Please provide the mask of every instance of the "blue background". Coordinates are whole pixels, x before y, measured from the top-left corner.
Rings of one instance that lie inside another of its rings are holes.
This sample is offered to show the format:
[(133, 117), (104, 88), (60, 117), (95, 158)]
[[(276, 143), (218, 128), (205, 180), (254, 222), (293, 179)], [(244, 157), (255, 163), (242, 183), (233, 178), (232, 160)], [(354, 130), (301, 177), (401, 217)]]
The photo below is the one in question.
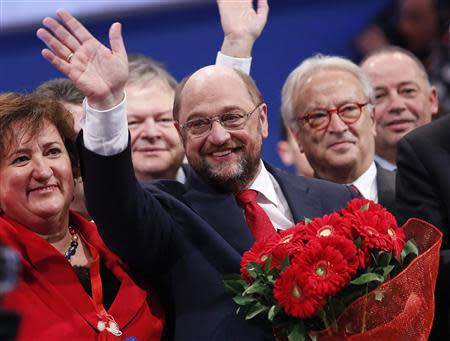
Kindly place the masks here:
[[(372, 1), (350, 0), (333, 1), (329, 0), (273, 0), (269, 2), (270, 10), (268, 22), (264, 31), (254, 47), (251, 74), (256, 81), (269, 107), (269, 138), (264, 142), (263, 157), (278, 166), (283, 166), (276, 153), (276, 144), (279, 138), (280, 113), (279, 113), (281, 88), (290, 71), (294, 68), (305, 58), (317, 53), (341, 55), (357, 61), (359, 57), (354, 48), (353, 42), (358, 33), (371, 22), (387, 2), (387, 0)], [(128, 52), (140, 52), (161, 61), (178, 80), (201, 67), (215, 62), (216, 53), (220, 48), (223, 38), (218, 11), (215, 2), (193, 6), (180, 5), (169, 10), (147, 11), (143, 10), (138, 13), (117, 13), (106, 18), (101, 16), (80, 19), (96, 37), (106, 44), (109, 26), (114, 21), (120, 21), (123, 25), (123, 33)], [(38, 24), (8, 31), (4, 29), (0, 32), (0, 92), (9, 91), (27, 92), (46, 80), (62, 76), (41, 57), (40, 52), (44, 46), (35, 35)]]

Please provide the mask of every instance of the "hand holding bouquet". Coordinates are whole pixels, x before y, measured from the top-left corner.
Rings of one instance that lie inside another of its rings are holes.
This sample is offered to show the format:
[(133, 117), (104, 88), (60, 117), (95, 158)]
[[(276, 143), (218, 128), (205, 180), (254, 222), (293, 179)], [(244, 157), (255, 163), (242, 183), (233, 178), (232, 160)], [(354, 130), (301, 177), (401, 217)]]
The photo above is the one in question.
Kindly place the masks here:
[[(430, 225), (413, 220), (409, 227), (399, 228), (394, 217), (380, 205), (365, 199), (354, 199), (342, 211), (300, 223), (265, 240), (256, 242), (252, 248), (243, 255), (241, 262), (241, 274), (226, 276), (225, 286), (234, 296), (235, 302), (246, 309), (246, 319), (262, 315), (272, 323), (276, 337), (280, 339), (297, 340), (345, 338), (373, 340), (377, 336), (381, 340), (399, 340), (399, 335), (386, 325), (395, 317), (403, 316), (402, 324), (412, 320), (410, 315), (421, 313), (421, 323), (412, 328), (421, 328), (420, 333), (428, 335), (433, 317), (433, 294), (439, 257), (440, 233)], [(395, 328), (407, 337), (412, 333), (403, 325), (399, 326), (398, 321)], [(427, 276), (419, 279), (425, 286), (416, 285), (415, 276)], [(405, 338), (405, 340), (426, 340), (426, 337)], [(407, 309), (412, 311), (402, 316)]]

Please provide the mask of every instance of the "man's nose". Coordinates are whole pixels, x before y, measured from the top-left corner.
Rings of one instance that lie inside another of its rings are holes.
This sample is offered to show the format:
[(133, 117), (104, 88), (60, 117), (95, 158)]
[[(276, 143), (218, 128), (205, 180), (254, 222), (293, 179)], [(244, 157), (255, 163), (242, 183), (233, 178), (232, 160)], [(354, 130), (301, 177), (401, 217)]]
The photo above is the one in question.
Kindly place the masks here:
[(161, 134), (159, 127), (159, 126), (156, 121), (152, 118), (147, 118), (141, 125), (140, 130), (140, 134), (145, 137), (150, 138), (158, 138)]
[(348, 129), (348, 125), (344, 122), (336, 112), (333, 112), (330, 117), (330, 120), (327, 131), (328, 130), (330, 132), (342, 132)]
[(225, 143), (229, 138), (230, 140), (230, 135), (229, 131), (222, 126), (218, 120), (212, 122), (211, 130), (209, 133), (208, 138), (210, 142), (216, 145), (221, 145)]
[(388, 112), (393, 113), (398, 113), (404, 110), (405, 109), (405, 105), (404, 100), (400, 94), (396, 91), (392, 91), (389, 96), (388, 108)]

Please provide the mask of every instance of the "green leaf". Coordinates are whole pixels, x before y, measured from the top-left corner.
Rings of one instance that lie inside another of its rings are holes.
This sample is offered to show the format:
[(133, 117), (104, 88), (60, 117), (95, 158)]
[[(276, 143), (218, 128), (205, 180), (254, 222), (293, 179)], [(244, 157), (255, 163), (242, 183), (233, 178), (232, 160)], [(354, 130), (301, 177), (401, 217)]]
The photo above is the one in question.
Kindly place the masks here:
[(249, 320), (258, 315), (268, 310), (268, 307), (261, 304), (262, 303), (257, 302), (256, 304), (249, 308), (249, 309), (245, 318), (247, 320)]
[(286, 267), (290, 265), (290, 261), (289, 256), (287, 256), (282, 260), (281, 265), (281, 271), (284, 271)]
[(272, 260), (272, 256), (270, 255), (266, 261), (265, 264), (264, 270), (266, 273), (270, 271), (270, 268)]
[(391, 261), (392, 257), (392, 253), (390, 252), (381, 252), (378, 258), (378, 265), (381, 267), (385, 267), (389, 265)]
[(305, 216), (304, 221), (306, 224), (307, 224), (311, 222), (312, 222), (312, 220), (306, 217)]
[(280, 274), (280, 270), (277, 268), (272, 268), (267, 274), (267, 276), (273, 276), (274, 278), (278, 278)]
[(282, 309), (279, 305), (274, 305), (269, 309), (268, 314), (268, 320), (272, 322), (273, 320), (276, 316)]
[(382, 283), (384, 281), (384, 277), (382, 275), (375, 273), (364, 273), (355, 279), (350, 282), (351, 283), (357, 285), (362, 285), (373, 281), (377, 281)]
[(385, 266), (383, 269), (383, 277), (386, 278), (394, 268), (396, 266), (392, 265), (387, 265), (389, 266)]
[(416, 257), (417, 256), (413, 253), (411, 253), (407, 255), (406, 256), (403, 260), (402, 263), (402, 268), (406, 268)]
[(264, 272), (263, 271), (261, 267), (258, 263), (254, 262), (250, 262), (247, 266), (247, 271), (252, 278), (255, 279), (260, 275)]
[(419, 251), (415, 243), (412, 239), (411, 239), (406, 242), (404, 247), (401, 253), (401, 259), (403, 264), (404, 259), (411, 254), (415, 256), (414, 257), (418, 256), (419, 252)]
[(247, 287), (243, 293), (243, 295), (248, 295), (256, 293), (260, 293), (264, 291), (266, 288), (266, 286), (260, 281), (255, 281), (248, 287)]
[(369, 203), (367, 203), (363, 205), (360, 209), (360, 211), (365, 211), (369, 209)]
[(360, 248), (362, 244), (362, 239), (359, 235), (354, 241), (354, 243), (356, 247), (356, 248)]
[(256, 298), (249, 296), (235, 296), (234, 298), (233, 296), (233, 301), (239, 305), (243, 306), (248, 305), (255, 302), (256, 300)]
[(299, 323), (296, 323), (293, 328), (292, 330), (288, 335), (288, 340), (291, 341), (306, 341), (306, 333), (303, 321), (300, 320)]
[(378, 290), (374, 292), (376, 302), (377, 301), (382, 302), (382, 301), (384, 298), (384, 293), (380, 291), (379, 292)]
[(248, 285), (239, 275), (235, 274), (231, 274), (229, 275), (225, 275), (223, 281), (225, 289), (229, 292), (233, 294), (242, 294), (245, 289)]

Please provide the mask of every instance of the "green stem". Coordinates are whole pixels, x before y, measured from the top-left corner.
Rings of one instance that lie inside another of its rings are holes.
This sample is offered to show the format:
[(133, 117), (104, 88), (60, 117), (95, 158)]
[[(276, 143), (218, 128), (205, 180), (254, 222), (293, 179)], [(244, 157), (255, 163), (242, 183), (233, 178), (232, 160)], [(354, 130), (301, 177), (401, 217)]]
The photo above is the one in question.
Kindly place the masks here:
[(338, 326), (336, 322), (336, 315), (335, 310), (334, 301), (332, 297), (328, 297), (327, 299), (329, 307), (330, 307), (331, 319), (333, 332), (336, 333), (338, 332)]
[(327, 318), (327, 315), (324, 309), (322, 309), (319, 311), (319, 315), (323, 322), (326, 330), (328, 330), (328, 334), (331, 335), (331, 331), (329, 330), (328, 329), (330, 325), (330, 324)]

